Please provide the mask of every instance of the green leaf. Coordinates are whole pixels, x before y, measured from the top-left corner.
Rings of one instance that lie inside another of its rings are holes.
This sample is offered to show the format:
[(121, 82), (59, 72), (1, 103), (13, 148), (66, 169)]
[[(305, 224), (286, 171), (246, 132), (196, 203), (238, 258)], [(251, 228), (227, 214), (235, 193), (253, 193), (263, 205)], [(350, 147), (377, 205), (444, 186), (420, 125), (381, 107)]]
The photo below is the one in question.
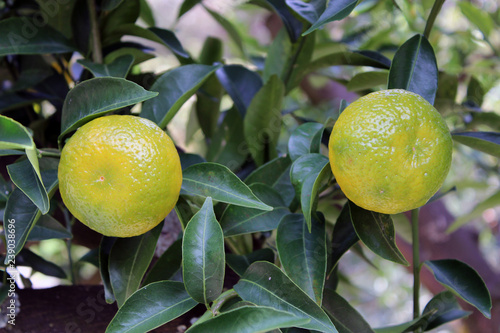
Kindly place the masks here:
[(80, 59), (76, 61), (87, 69), (96, 77), (112, 77), (125, 78), (127, 75), (134, 61), (134, 57), (130, 54), (126, 54), (116, 58), (112, 63), (108, 64), (98, 64), (86, 59)]
[(302, 69), (302, 76), (310, 72), (313, 72), (325, 67), (346, 65), (344, 66), (368, 66), (376, 68), (386, 69), (390, 69), (390, 60), (377, 53), (376, 56), (371, 53), (356, 51), (340, 51), (342, 52), (337, 52), (326, 55), (312, 61)]
[(102, 6), (102, 10), (109, 11), (113, 10), (114, 9), (120, 5), (120, 3), (124, 0), (103, 0)]
[(135, 23), (139, 16), (140, 12), (140, 0), (129, 0), (127, 1), (121, 1), (119, 5), (112, 9), (107, 15), (103, 16), (100, 23), (101, 31), (101, 42), (103, 46), (108, 46), (115, 43), (118, 43), (123, 35), (115, 33), (115, 31), (120, 29), (124, 25)]
[(35, 145), (31, 136), (27, 129), (22, 125), (16, 121), (6, 116), (0, 115), (0, 149), (33, 149)]
[(467, 87), (467, 91), (465, 101), (466, 105), (471, 105), (480, 108), (483, 102), (484, 98), (485, 92), (481, 85), (481, 83), (477, 80), (475, 76), (471, 76), (469, 83)]
[(208, 13), (220, 24), (227, 33), (229, 37), (236, 45), (242, 56), (246, 55), (245, 54), (245, 50), (243, 41), (238, 31), (232, 23), (227, 19), (223, 16), (216, 12), (211, 10), (207, 6), (203, 6)]
[(184, 0), (179, 10), (179, 12), (177, 18), (179, 18), (182, 16), (196, 5), (202, 1), (203, 0)]
[(323, 307), (338, 330), (342, 333), (357, 333), (361, 332), (366, 333), (374, 333), (373, 329), (370, 326), (365, 320), (362, 315), (360, 315), (352, 305), (335, 291), (330, 289), (324, 289)]
[(224, 280), (225, 268), (224, 237), (220, 226), (216, 219), (213, 209), (212, 197), (207, 197), (202, 207), (193, 217), (189, 222), (185, 230), (182, 245), (182, 255), (183, 261), (182, 270), (184, 282), (187, 291), (192, 298), (198, 302), (207, 305), (214, 300), (221, 294)]
[(289, 60), (291, 52), (292, 46), (290, 39), (284, 27), (279, 30), (276, 36), (273, 40), (267, 53), (267, 56), (265, 60), (264, 69), (262, 76), (264, 81), (267, 81), (272, 75), (276, 75), (283, 80), (286, 66)]
[(36, 24), (30, 19), (26, 17), (12, 17), (4, 19), (0, 22), (0, 56), (15, 54), (32, 54), (63, 53), (76, 51), (74, 45), (58, 31), (47, 25), (40, 26)]
[(388, 89), (404, 89), (418, 94), (427, 100), (430, 104), (434, 104), (438, 83), (438, 73), (437, 64), (433, 49), (431, 45), (425, 36), (418, 34), (408, 40), (399, 48), (394, 57), (389, 74)]
[(25, 159), (21, 161), (7, 166), (7, 169), (12, 182), (39, 208), (42, 214), (46, 214), (49, 210), (50, 206), (48, 194), (41, 180), (29, 160)]
[(473, 219), (480, 217), (485, 210), (491, 208), (498, 207), (500, 204), (500, 191), (498, 191), (477, 205), (470, 213), (459, 216), (447, 229), (447, 234), (455, 231), (462, 226)]
[(222, 313), (199, 324), (195, 324), (185, 332), (188, 333), (225, 332), (254, 333), (265, 332), (282, 327), (305, 325), (309, 323), (310, 319), (298, 317), (288, 312), (276, 310), (270, 307), (258, 306), (244, 306)]
[(376, 328), (373, 330), (377, 333), (400, 333), (413, 332), (421, 328), (426, 325), (428, 319), (432, 314), (432, 312), (429, 312), (411, 321), (396, 325), (379, 328)]
[(462, 310), (459, 305), (453, 293), (449, 291), (444, 291), (435, 296), (428, 302), (423, 311), (423, 313), (433, 313), (427, 320), (428, 322), (425, 328), (426, 331), (431, 330), (439, 326), (444, 324), (458, 319), (463, 318), (471, 314), (473, 312)]
[(67, 95), (63, 106), (61, 124), (61, 134), (58, 139), (62, 140), (63, 136), (92, 119), (114, 110), (135, 104), (157, 96), (159, 93), (146, 91), (140, 86), (133, 82), (120, 78), (102, 77), (87, 80), (75, 86)]
[(245, 207), (253, 208), (270, 211), (272, 208), (261, 201), (253, 194), (249, 187), (244, 184), (239, 178), (226, 167), (222, 165), (214, 163), (207, 162), (190, 166), (183, 171), (183, 178), (182, 189), (194, 195), (205, 197), (211, 197), (215, 200)]
[(253, 158), (257, 165), (261, 165), (268, 161), (277, 157), (276, 145), (281, 131), (281, 108), (285, 91), (283, 83), (277, 76), (273, 75), (267, 82), (255, 95), (248, 107), (244, 120), (244, 133), (248, 148)]
[(330, 1), (328, 6), (313, 25), (305, 32), (302, 34), (304, 35), (308, 34), (314, 31), (323, 27), (327, 23), (334, 21), (340, 20), (346, 17), (353, 11), (357, 4), (358, 0), (340, 0), (338, 1)]
[(388, 72), (384, 71), (371, 71), (367, 72), (362, 72), (355, 75), (347, 84), (347, 89), (350, 91), (360, 91), (368, 89), (372, 89), (375, 87), (386, 84), (388, 79)]
[(289, 212), (279, 193), (275, 190), (267, 185), (260, 183), (250, 185), (250, 190), (263, 202), (274, 209), (270, 211), (266, 211), (259, 209), (243, 207), (235, 205), (228, 206), (221, 217), (220, 223), (226, 237), (256, 232), (268, 231), (276, 229), (282, 217)]
[(348, 202), (346, 202), (342, 209), (340, 214), (336, 221), (332, 234), (330, 259), (331, 269), (333, 270), (342, 256), (355, 244), (360, 240), (354, 228), (353, 224), (351, 220), (351, 215)]
[(289, 35), (291, 41), (294, 43), (298, 40), (303, 27), (303, 23), (298, 19), (287, 5), (285, 0), (266, 0), (260, 1), (254, 0), (253, 2), (257, 4), (261, 4), (264, 8), (269, 8), (269, 7), (275, 11), (281, 19)]
[[(40, 211), (26, 195), (20, 189), (14, 189), (11, 193), (7, 202), (4, 213), (4, 224), (9, 222), (7, 221), (14, 221), (15, 227), (15, 254), (19, 253), (23, 247), (29, 235), (35, 224), (41, 215)], [(46, 170), (41, 173), (44, 186), (47, 190), (49, 198), (53, 195), (58, 186), (57, 170), (52, 169), (50, 170)]]
[(39, 241), (49, 239), (68, 239), (72, 238), (72, 234), (59, 222), (50, 215), (42, 215), (33, 228), (29, 234), (27, 240), (30, 241)]
[(325, 223), (315, 218), (312, 222), (312, 228), (308, 231), (308, 226), (303, 215), (299, 214), (291, 214), (282, 218), (277, 230), (276, 241), (280, 261), (286, 273), (291, 280), (319, 304), (322, 304), (323, 290), (327, 265), (326, 234), (325, 229)]
[(459, 1), (458, 5), (461, 11), (464, 15), (472, 24), (476, 25), (486, 38), (488, 38), (490, 34), (495, 28), (495, 22), (486, 10), (482, 10), (473, 4), (465, 1)]
[(144, 280), (143, 285), (146, 285), (154, 282), (171, 279), (181, 268), (182, 260), (182, 239), (178, 239), (171, 245), (168, 248), (160, 257), (153, 266), (149, 272)]
[(274, 189), (279, 192), (286, 205), (289, 206), (295, 196), (295, 190), (290, 179), (290, 171), (291, 161), (289, 157), (280, 157), (261, 166), (252, 172), (245, 180), (245, 184), (262, 183), (270, 186)]
[(395, 242), (395, 231), (393, 222), (390, 215), (375, 212), (366, 210), (349, 201), (349, 205), (352, 223), (357, 234), (361, 241), (371, 250), (376, 254), (385, 259), (404, 265), (410, 265), (399, 250)]
[(151, 26), (155, 26), (155, 20), (154, 15), (150, 6), (149, 5), (147, 0), (140, 0), (140, 13), (139, 17), (143, 20), (146, 25)]
[(112, 287), (111, 282), (109, 268), (109, 259), (110, 253), (115, 242), (117, 238), (115, 237), (111, 237), (103, 236), (100, 243), (99, 248), (99, 269), (104, 288), (105, 298), (106, 302), (110, 304), (114, 302), (116, 298), (115, 298)]
[(65, 272), (60, 267), (53, 263), (48, 261), (34, 253), (28, 249), (24, 247), (19, 253), (16, 257), (16, 266), (24, 266), (31, 267), (35, 271), (39, 272), (45, 275), (50, 276), (56, 277), (62, 279), (66, 279), (67, 277)]
[(321, 0), (313, 1), (309, 3), (304, 2), (301, 0), (286, 0), (287, 5), (303, 18), (310, 23), (313, 24), (317, 21), (321, 13), (325, 12), (326, 4), (326, 0)]
[(485, 283), (476, 271), (468, 265), (456, 259), (446, 259), (442, 260), (429, 260), (424, 262), (433, 272), (437, 281), (456, 293), (461, 298), (478, 309), (486, 318), (491, 318), (491, 309), (492, 305), (491, 301), (491, 297)]
[(288, 153), (292, 161), (294, 161), (303, 155), (311, 153), (320, 153), (320, 149), (322, 134), (323, 136), (324, 127), (322, 124), (314, 122), (308, 122), (297, 127), (291, 134), (290, 138), (288, 142)]
[[(318, 175), (324, 167), (329, 161), (327, 157), (320, 154), (315, 153), (313, 154), (309, 154), (303, 155), (293, 162), (291, 167), (290, 172), (291, 181), (299, 197), (302, 197), (302, 193), (301, 193), (303, 185), (307, 182), (310, 175)], [(305, 193), (306, 195), (310, 193)]]
[(301, 190), (301, 196), (300, 201), (303, 213), (305, 217), (306, 222), (310, 231), (311, 227), (311, 220), (314, 213), (316, 209), (320, 187), (328, 182), (332, 175), (331, 167), (328, 161), (323, 161), (325, 162), (322, 169), (318, 173), (314, 172), (307, 176), (303, 183)]
[(257, 262), (252, 264), (234, 287), (235, 290), (242, 299), (253, 303), (259, 306), (267, 306), (277, 310), (289, 312), (300, 318), (310, 319), (311, 320), (308, 324), (296, 325), (298, 327), (325, 332), (337, 332), (331, 321), (322, 309), (306, 294), (285, 275), (279, 268), (272, 264), (267, 262)]
[(491, 155), (500, 158), (500, 133), (492, 132), (461, 132), (459, 133), (453, 133), (452, 138), (456, 141), (472, 148)]
[(7, 149), (0, 149), (0, 156), (4, 156), (21, 155), (25, 155), (25, 152), (17, 150)]
[(226, 255), (226, 263), (234, 272), (240, 276), (242, 276), (251, 264), (258, 261), (267, 261), (273, 263), (275, 259), (275, 255), (273, 250), (269, 248), (263, 248), (250, 253), (245, 255), (238, 255), (230, 253)]
[(177, 55), (185, 58), (189, 58), (189, 54), (185, 51), (180, 42), (176, 36), (172, 31), (155, 27), (152, 27), (148, 29), (155, 34), (155, 35), (161, 39), (161, 42)]
[(180, 316), (195, 307), (198, 304), (188, 294), (184, 288), (183, 283), (171, 281), (160, 281), (148, 285), (140, 289), (130, 296), (122, 307), (118, 311), (106, 329), (106, 333), (141, 333), (149, 331), (162, 325)]
[(137, 290), (154, 254), (157, 241), (163, 226), (163, 221), (158, 226), (142, 235), (126, 238), (117, 238), (112, 247), (109, 257), (109, 272), (110, 280), (114, 295), (117, 301), (118, 307), (122, 306), (128, 297)]
[(240, 65), (225, 65), (217, 70), (216, 73), (217, 78), (233, 101), (240, 114), (244, 117), (246, 113), (246, 111), (255, 95), (261, 88), (263, 84), (261, 77), (256, 73)]
[(168, 123), (174, 116), (180, 108), (196, 91), (208, 78), (217, 68), (216, 66), (211, 66), (195, 64), (191, 64), (175, 68), (167, 72), (159, 77), (152, 86), (151, 89), (159, 92), (159, 96), (152, 100), (144, 102), (140, 116), (153, 121), (158, 124), (161, 128), (165, 128)]

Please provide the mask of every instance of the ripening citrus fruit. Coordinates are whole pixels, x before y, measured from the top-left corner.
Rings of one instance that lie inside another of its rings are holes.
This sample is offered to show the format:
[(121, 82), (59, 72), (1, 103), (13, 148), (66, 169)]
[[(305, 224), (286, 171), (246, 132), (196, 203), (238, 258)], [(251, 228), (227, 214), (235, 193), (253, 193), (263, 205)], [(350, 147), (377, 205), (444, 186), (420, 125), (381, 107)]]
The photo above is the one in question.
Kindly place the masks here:
[(368, 210), (389, 214), (394, 214), (410, 210), (424, 205), (441, 187), (450, 168), (452, 155), (452, 140), (447, 125), (437, 110), (422, 97), (409, 91), (396, 89), (375, 92), (362, 97), (347, 107), (340, 115), (333, 128), (329, 143), (329, 156), (331, 168), (340, 187), (346, 196), (357, 205)]
[(182, 173), (179, 157), (171, 138), (151, 121), (133, 116), (112, 115), (95, 119), (78, 129), (63, 148), (58, 173), (61, 196), (69, 211), (79, 220), (94, 230), (107, 236), (128, 237), (142, 234), (153, 228), (161, 222), (176, 204), (182, 183)]

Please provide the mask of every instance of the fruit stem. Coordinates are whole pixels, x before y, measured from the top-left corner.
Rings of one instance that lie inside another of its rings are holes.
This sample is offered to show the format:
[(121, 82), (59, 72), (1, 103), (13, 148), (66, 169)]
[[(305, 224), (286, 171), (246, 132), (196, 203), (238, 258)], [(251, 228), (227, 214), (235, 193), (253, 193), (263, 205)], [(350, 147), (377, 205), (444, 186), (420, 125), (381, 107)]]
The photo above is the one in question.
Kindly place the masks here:
[[(76, 283), (76, 279), (74, 269), (74, 265), (71, 252), (72, 244), (72, 239), (68, 238), (66, 242), (69, 263), (70, 277), (71, 282), (73, 285)], [(72, 234), (72, 226), (74, 222), (74, 217), (70, 218), (68, 212), (64, 207), (60, 206), (64, 216), (66, 224), (66, 228), (69, 233)]]
[(92, 52), (93, 62), (100, 64), (103, 62), (101, 48), (101, 44), (97, 14), (95, 0), (87, 0), (89, 12), (91, 27), (92, 41), (93, 45)]
[(424, 36), (428, 39), (436, 18), (442, 7), (445, 1), (446, 0), (436, 0), (432, 8), (428, 18), (426, 24), (424, 32)]
[[(420, 289), (420, 269), (419, 246), (419, 207), (411, 211), (412, 235), (413, 259), (413, 273), (414, 277), (413, 294), (413, 319), (418, 318), (420, 315), (419, 299)], [(414, 331), (416, 332), (420, 332), (420, 328)]]

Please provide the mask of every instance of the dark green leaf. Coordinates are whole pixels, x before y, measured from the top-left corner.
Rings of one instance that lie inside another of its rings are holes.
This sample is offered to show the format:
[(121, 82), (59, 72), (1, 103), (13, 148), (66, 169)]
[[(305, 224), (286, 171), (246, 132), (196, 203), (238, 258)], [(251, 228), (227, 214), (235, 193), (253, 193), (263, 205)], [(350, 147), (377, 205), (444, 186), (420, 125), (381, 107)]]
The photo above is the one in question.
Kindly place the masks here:
[(75, 0), (73, 10), (71, 17), (71, 22), (70, 22), (73, 38), (74, 41), (78, 50), (82, 54), (88, 54), (90, 46), (90, 38), (91, 26), (89, 13), (89, 9), (87, 0)]
[(325, 24), (333, 21), (340, 20), (348, 16), (353, 10), (356, 6), (358, 1), (356, 0), (341, 0), (337, 1), (330, 1), (328, 6), (313, 25), (305, 32), (302, 34), (304, 35), (308, 34), (318, 29), (323, 27)]
[(331, 263), (331, 268), (334, 269), (342, 256), (355, 244), (360, 240), (356, 233), (352, 223), (350, 214), (349, 203), (347, 202), (344, 206), (335, 224), (332, 236), (331, 244), (332, 250), (330, 256)]
[(68, 94), (64, 102), (62, 113), (60, 140), (66, 134), (94, 118), (114, 110), (141, 102), (154, 97), (159, 93), (146, 91), (140, 86), (133, 82), (121, 78), (103, 77), (87, 80), (75, 86)]
[(299, 214), (291, 214), (282, 218), (277, 230), (276, 241), (278, 252), (282, 266), (288, 276), (293, 281), (306, 293), (319, 304), (322, 304), (323, 292), (323, 288), (325, 280), (327, 257), (325, 223), (317, 219), (313, 219), (312, 228), (308, 231), (308, 226), (303, 215)]
[[(4, 224), (14, 221), (15, 229), (15, 254), (19, 253), (23, 247), (28, 237), (36, 222), (41, 217), (41, 212), (23, 192), (18, 189), (14, 189), (11, 193), (7, 202), (4, 213)], [(57, 170), (45, 170), (41, 173), (44, 186), (46, 188), (50, 198), (54, 193), (58, 185)]]
[(182, 239), (178, 239), (164, 252), (156, 262), (149, 272), (144, 280), (143, 285), (146, 285), (154, 282), (171, 279), (177, 271), (181, 270), (182, 258)]
[(185, 51), (180, 42), (176, 36), (172, 31), (155, 27), (149, 28), (150, 32), (151, 31), (159, 37), (163, 43), (165, 45), (171, 49), (174, 53), (184, 58), (189, 58), (189, 54)]
[(219, 164), (206, 162), (193, 165), (183, 171), (183, 178), (182, 189), (194, 195), (205, 197), (211, 197), (215, 200), (246, 207), (269, 211), (273, 208), (263, 203), (262, 203), (240, 179), (226, 167)]
[(468, 222), (472, 220), (481, 216), (486, 209), (497, 207), (500, 205), (500, 190), (478, 204), (470, 213), (459, 216), (448, 228), (446, 232), (450, 233), (456, 230)]
[(320, 189), (323, 184), (326, 184), (331, 177), (332, 173), (330, 165), (328, 161), (324, 161), (323, 167), (318, 173), (314, 172), (307, 176), (302, 185), (301, 190), (301, 194), (300, 201), (303, 213), (305, 217), (309, 230), (311, 229), (311, 220), (316, 208)]
[(0, 149), (33, 149), (35, 146), (32, 138), (30, 134), (26, 128), (22, 125), (16, 121), (6, 116), (0, 115)]
[(89, 251), (77, 260), (79, 261), (77, 262), (84, 263), (88, 263), (93, 265), (98, 268), (99, 268), (99, 248), (94, 248)]
[(296, 325), (298, 327), (325, 332), (337, 332), (331, 321), (322, 309), (306, 294), (289, 279), (279, 268), (272, 264), (267, 262), (256, 262), (251, 265), (239, 281), (234, 287), (235, 290), (242, 299), (253, 303), (259, 306), (267, 306), (279, 310), (288, 312), (300, 318), (312, 319), (308, 324)]
[(94, 63), (89, 60), (85, 59), (81, 59), (77, 61), (80, 64), (89, 70), (96, 77), (114, 77), (125, 78), (127, 75), (134, 61), (134, 57), (130, 54), (126, 54), (114, 59), (113, 63), (107, 64), (100, 64)]
[(103, 19), (100, 25), (101, 27), (101, 43), (106, 46), (119, 42), (122, 36), (121, 34), (115, 32), (120, 29), (124, 25), (131, 24), (135, 23), (139, 16), (140, 12), (140, 0), (129, 0), (127, 1), (121, 1), (118, 6), (117, 6), (103, 17)]
[(36, 24), (30, 19), (26, 17), (21, 18), (17, 17), (13, 17), (5, 19), (0, 22), (0, 57), (12, 54), (36, 54), (73, 52), (75, 49), (71, 42), (64, 37), (60, 32), (47, 25), (40, 26)]
[(180, 316), (195, 307), (198, 304), (188, 294), (184, 288), (183, 283), (171, 281), (162, 281), (150, 284), (140, 289), (133, 294), (118, 311), (107, 328), (106, 333), (144, 333), (162, 325)]
[(438, 72), (436, 60), (433, 49), (431, 45), (425, 36), (417, 34), (402, 45), (395, 54), (389, 74), (388, 89), (404, 89), (418, 94), (427, 100), (430, 104), (434, 104), (438, 83)]
[(241, 53), (241, 55), (245, 55), (245, 50), (244, 46), (243, 41), (238, 31), (232, 23), (222, 15), (216, 12), (209, 9), (208, 7), (204, 6), (204, 7), (207, 11), (224, 29), (233, 42), (235, 43)]
[(255, 95), (248, 107), (244, 120), (244, 135), (250, 152), (257, 165), (261, 165), (268, 161), (277, 157), (276, 145), (281, 131), (281, 108), (285, 91), (285, 88), (282, 82), (277, 76), (273, 75), (259, 91)]
[(262, 80), (258, 74), (240, 65), (227, 65), (220, 68), (216, 71), (217, 78), (232, 99), (236, 107), (242, 116), (244, 117), (249, 106), (255, 94), (260, 90), (263, 85)]
[(30, 241), (37, 241), (49, 239), (67, 239), (72, 238), (72, 234), (62, 225), (55, 219), (49, 215), (42, 215), (33, 228), (29, 234), (27, 240)]
[(400, 333), (413, 332), (425, 326), (429, 317), (433, 314), (430, 312), (425, 314), (411, 321), (407, 322), (397, 325), (390, 326), (379, 328), (373, 329), (377, 333)]
[(295, 17), (290, 9), (287, 5), (285, 0), (264, 0), (274, 9), (281, 19), (287, 31), (291, 41), (294, 43), (299, 37), (302, 30), (303, 24)]
[(149, 5), (147, 0), (140, 0), (140, 19), (141, 19), (149, 26), (155, 26), (155, 20), (154, 15), (150, 6)]
[(306, 154), (313, 153), (320, 153), (321, 140), (324, 128), (322, 124), (314, 122), (308, 122), (297, 127), (292, 133), (288, 142), (288, 153), (292, 161), (294, 161), (301, 156)]
[(255, 262), (260, 261), (266, 261), (274, 263), (275, 255), (273, 250), (269, 248), (263, 248), (250, 253), (245, 255), (227, 254), (226, 259), (227, 265), (236, 273), (240, 276), (242, 276), (250, 265)]
[(458, 294), (461, 298), (475, 307), (487, 318), (491, 318), (491, 309), (492, 305), (491, 301), (491, 297), (485, 283), (476, 271), (468, 265), (458, 260), (452, 259), (446, 259), (442, 260), (429, 260), (424, 262), (433, 272), (438, 281), (445, 286)]
[(123, 0), (103, 0), (102, 7), (102, 9), (106, 11), (110, 11), (116, 8)]
[(459, 133), (453, 133), (452, 138), (456, 141), (460, 143), (468, 146), (474, 149), (478, 150), (496, 157), (500, 158), (500, 133), (492, 132), (463, 132)]
[(270, 307), (252, 306), (244, 306), (220, 314), (199, 324), (195, 324), (185, 332), (188, 333), (225, 332), (252, 333), (265, 332), (282, 327), (305, 325), (309, 323), (310, 319), (298, 317), (288, 312), (276, 310)]
[(117, 238), (111, 250), (109, 257), (109, 274), (112, 288), (119, 308), (124, 304), (125, 300), (137, 290), (154, 254), (157, 241), (163, 226), (163, 221), (158, 226), (142, 235), (126, 238)]
[(282, 217), (289, 212), (279, 193), (267, 185), (260, 183), (250, 185), (250, 189), (262, 202), (274, 208), (271, 212), (258, 209), (243, 207), (235, 205), (228, 206), (221, 218), (220, 223), (226, 237), (249, 233), (274, 230), (278, 225)]
[(103, 236), (100, 243), (99, 250), (99, 269), (104, 289), (106, 302), (111, 304), (115, 301), (115, 297), (113, 291), (110, 278), (109, 265), (109, 259), (110, 253), (115, 242), (117, 238), (111, 237)]
[(433, 314), (427, 319), (428, 323), (425, 327), (425, 331), (431, 330), (441, 325), (458, 319), (463, 318), (471, 314), (471, 312), (462, 310), (459, 305), (455, 297), (452, 292), (448, 291), (444, 291), (433, 297), (424, 308), (423, 313), (433, 312)]
[(223, 286), (225, 267), (224, 239), (222, 230), (216, 219), (213, 209), (212, 197), (207, 197), (203, 206), (193, 217), (189, 222), (185, 230), (182, 245), (182, 253), (183, 263), (182, 267), (183, 277), (187, 292), (196, 301), (207, 305), (214, 300), (221, 294)]
[(373, 329), (370, 326), (365, 320), (347, 300), (334, 291), (329, 289), (324, 289), (323, 307), (340, 333), (374, 333)]
[(42, 214), (46, 214), (49, 210), (50, 206), (48, 194), (39, 176), (28, 159), (24, 159), (19, 162), (6, 166), (12, 182), (39, 208)]
[(301, 0), (286, 0), (287, 5), (303, 18), (310, 23), (313, 24), (317, 21), (319, 17), (324, 11), (326, 7), (326, 0), (320, 0), (314, 1), (307, 3)]
[(310, 175), (318, 175), (324, 167), (329, 161), (327, 157), (320, 154), (315, 153), (313, 154), (309, 154), (303, 155), (293, 162), (290, 172), (291, 181), (294, 187), (297, 194), (300, 195), (303, 186)]
[(357, 206), (353, 202), (349, 201), (349, 205), (352, 222), (355, 230), (360, 239), (368, 248), (381, 257), (388, 260), (404, 265), (409, 265), (403, 255), (399, 250), (395, 242), (395, 231), (393, 222), (390, 215), (369, 211)]
[(290, 179), (290, 171), (291, 161), (289, 157), (280, 157), (263, 165), (252, 172), (245, 180), (245, 184), (262, 183), (267, 184), (280, 193), (286, 205), (288, 207), (295, 196), (295, 191)]
[(66, 274), (60, 267), (53, 263), (48, 261), (34, 253), (28, 249), (24, 248), (20, 252), (16, 257), (16, 266), (26, 266), (30, 267), (35, 271), (39, 272), (48, 276), (56, 277), (62, 279), (66, 279)]
[(350, 91), (359, 91), (368, 89), (372, 89), (375, 87), (386, 84), (388, 79), (388, 72), (384, 71), (372, 71), (368, 72), (364, 72), (356, 74), (348, 83), (346, 88)]
[(19, 155), (24, 155), (25, 153), (25, 152), (17, 150), (7, 149), (0, 149), (0, 156), (4, 156)]
[(176, 17), (180, 18), (182, 16), (196, 5), (202, 1), (203, 0), (184, 0), (179, 10), (178, 16)]
[(216, 69), (216, 66), (211, 66), (195, 64), (191, 64), (175, 68), (167, 72), (159, 77), (152, 86), (151, 89), (159, 92), (159, 96), (153, 100), (147, 101), (143, 104), (142, 110), (140, 116), (150, 120), (156, 123), (163, 129), (174, 116), (180, 108), (196, 91), (208, 78)]

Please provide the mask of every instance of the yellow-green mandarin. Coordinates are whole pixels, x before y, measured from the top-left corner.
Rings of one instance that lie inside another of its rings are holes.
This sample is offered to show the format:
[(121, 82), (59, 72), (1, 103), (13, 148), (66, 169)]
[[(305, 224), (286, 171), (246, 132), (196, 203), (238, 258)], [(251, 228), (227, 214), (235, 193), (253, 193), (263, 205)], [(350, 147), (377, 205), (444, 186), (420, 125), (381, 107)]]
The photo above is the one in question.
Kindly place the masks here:
[(368, 210), (389, 214), (394, 214), (410, 210), (424, 205), (441, 187), (449, 171), (452, 157), (452, 139), (447, 125), (436, 109), (419, 95), (405, 90), (394, 89), (375, 92), (362, 97), (348, 106), (340, 115), (333, 128), (329, 143), (329, 157), (332, 170), (338, 184), (346, 196), (357, 205)]
[(60, 193), (65, 204), (71, 213), (80, 221), (96, 231), (106, 236), (129, 237), (142, 234), (153, 228), (161, 222), (176, 204), (182, 183), (182, 172), (178, 154), (170, 137), (151, 121), (133, 116), (112, 115), (95, 119), (78, 129), (68, 141), (62, 150), (58, 173)]

